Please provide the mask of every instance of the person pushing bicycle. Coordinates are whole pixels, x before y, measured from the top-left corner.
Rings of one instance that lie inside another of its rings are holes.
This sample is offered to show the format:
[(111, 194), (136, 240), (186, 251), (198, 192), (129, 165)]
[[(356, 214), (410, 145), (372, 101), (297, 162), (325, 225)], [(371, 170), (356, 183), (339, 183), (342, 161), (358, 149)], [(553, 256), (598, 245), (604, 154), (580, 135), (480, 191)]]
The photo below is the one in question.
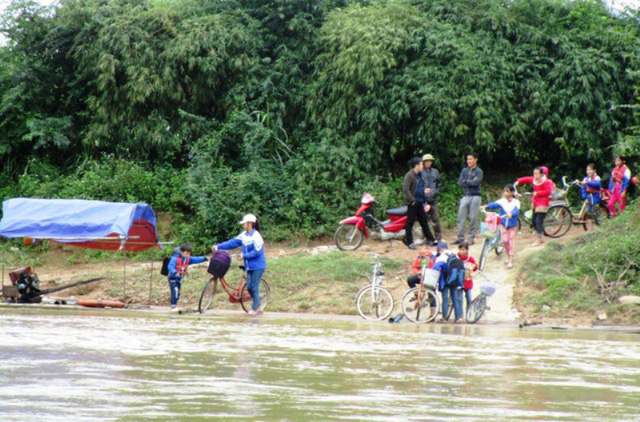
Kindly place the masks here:
[(247, 275), (247, 289), (253, 300), (252, 309), (248, 315), (261, 315), (264, 313), (261, 305), (259, 288), (261, 279), (267, 267), (264, 245), (264, 241), (260, 233), (260, 224), (256, 216), (252, 214), (246, 214), (239, 223), (243, 225), (244, 231), (234, 238), (212, 246), (212, 251), (221, 250), (230, 250), (238, 247), (242, 247), (242, 257)]

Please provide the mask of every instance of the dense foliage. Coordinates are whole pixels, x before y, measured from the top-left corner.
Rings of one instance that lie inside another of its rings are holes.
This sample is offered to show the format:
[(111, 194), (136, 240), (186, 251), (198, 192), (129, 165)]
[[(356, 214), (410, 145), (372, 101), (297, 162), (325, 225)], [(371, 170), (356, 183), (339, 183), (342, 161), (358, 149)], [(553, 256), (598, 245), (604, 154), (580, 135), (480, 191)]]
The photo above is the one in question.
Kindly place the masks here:
[[(339, 217), (349, 214), (364, 190), (370, 190), (389, 206), (399, 203), (399, 180), (411, 155), (433, 152), (449, 181), (455, 180), (464, 150), (475, 149), (482, 155), (481, 164), (488, 172), (527, 169), (539, 163), (580, 175), (585, 162), (596, 161), (608, 167), (615, 149), (636, 153), (638, 116), (633, 113), (639, 82), (640, 41), (637, 11), (614, 15), (598, 0), (403, 0), (381, 1), (331, 0), (61, 0), (55, 9), (43, 7), (33, 0), (15, 0), (3, 16), (0, 30), (8, 41), (0, 50), (0, 192), (1, 196), (77, 197), (148, 202), (157, 210), (173, 214), (177, 236), (202, 241), (230, 234), (240, 213), (251, 210), (263, 218), (271, 238), (283, 238), (292, 233), (316, 236), (331, 231)], [(450, 208), (455, 204), (456, 188), (449, 182), (445, 194)]]

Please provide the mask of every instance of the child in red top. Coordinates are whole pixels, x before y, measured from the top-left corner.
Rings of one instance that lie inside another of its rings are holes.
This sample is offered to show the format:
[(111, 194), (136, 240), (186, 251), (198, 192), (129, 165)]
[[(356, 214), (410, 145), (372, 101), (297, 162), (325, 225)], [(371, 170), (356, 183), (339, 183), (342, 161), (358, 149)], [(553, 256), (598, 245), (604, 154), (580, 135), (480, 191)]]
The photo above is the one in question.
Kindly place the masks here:
[(612, 170), (609, 188), (611, 195), (607, 206), (608, 206), (611, 216), (616, 217), (617, 213), (614, 205), (619, 202), (619, 206), (620, 214), (622, 214), (625, 209), (627, 200), (627, 189), (631, 178), (631, 174), (625, 163), (625, 157), (620, 155), (615, 157), (615, 166)]
[(536, 167), (533, 173), (533, 177), (527, 177), (519, 178), (514, 186), (521, 184), (532, 184), (534, 192), (532, 197), (533, 209), (534, 212), (532, 222), (538, 238), (532, 246), (539, 246), (543, 244), (544, 226), (544, 220), (549, 209), (551, 194), (555, 188), (555, 184), (550, 180), (542, 167)]
[(467, 308), (468, 310), (472, 300), (473, 278), (473, 272), (477, 271), (478, 267), (477, 263), (473, 257), (469, 255), (469, 246), (467, 242), (462, 242), (458, 248), (458, 256), (463, 262), (465, 266), (465, 277), (463, 289), (465, 294)]
[(425, 262), (428, 266), (428, 268), (432, 268), (434, 264), (435, 260), (435, 256), (427, 247), (423, 247), (418, 253), (411, 267), (412, 275), (407, 278), (407, 283), (410, 288), (416, 287), (421, 281), (421, 276), (422, 266)]

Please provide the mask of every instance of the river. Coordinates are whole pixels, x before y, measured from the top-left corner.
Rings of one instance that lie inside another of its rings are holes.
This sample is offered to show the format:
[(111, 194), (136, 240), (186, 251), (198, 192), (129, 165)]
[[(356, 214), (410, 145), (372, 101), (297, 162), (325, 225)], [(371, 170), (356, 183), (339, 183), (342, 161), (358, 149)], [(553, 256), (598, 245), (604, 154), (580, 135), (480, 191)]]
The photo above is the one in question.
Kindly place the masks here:
[(278, 316), (254, 319), (243, 316), (142, 316), (133, 314), (54, 312), (0, 309), (0, 421), (367, 421), (640, 421), (640, 334), (584, 331), (521, 330), (494, 326), (457, 326), (372, 323), (361, 320)]

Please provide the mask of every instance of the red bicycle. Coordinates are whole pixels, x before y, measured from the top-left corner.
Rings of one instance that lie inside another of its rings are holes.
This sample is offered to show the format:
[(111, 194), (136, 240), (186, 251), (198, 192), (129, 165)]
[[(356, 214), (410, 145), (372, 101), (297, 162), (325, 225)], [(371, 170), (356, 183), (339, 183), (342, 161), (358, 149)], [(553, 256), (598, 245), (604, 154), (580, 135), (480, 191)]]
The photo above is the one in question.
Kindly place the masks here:
[[(217, 290), (218, 281), (227, 294), (231, 303), (240, 303), (244, 311), (248, 313), (251, 308), (252, 299), (247, 289), (246, 283), (247, 282), (245, 266), (239, 266), (243, 273), (237, 288), (233, 288), (224, 278), (212, 277), (205, 285), (200, 297), (198, 309), (199, 313), (203, 313), (210, 309)], [(261, 307), (264, 311), (270, 298), (270, 287), (264, 278), (261, 279), (259, 288), (260, 292)]]

